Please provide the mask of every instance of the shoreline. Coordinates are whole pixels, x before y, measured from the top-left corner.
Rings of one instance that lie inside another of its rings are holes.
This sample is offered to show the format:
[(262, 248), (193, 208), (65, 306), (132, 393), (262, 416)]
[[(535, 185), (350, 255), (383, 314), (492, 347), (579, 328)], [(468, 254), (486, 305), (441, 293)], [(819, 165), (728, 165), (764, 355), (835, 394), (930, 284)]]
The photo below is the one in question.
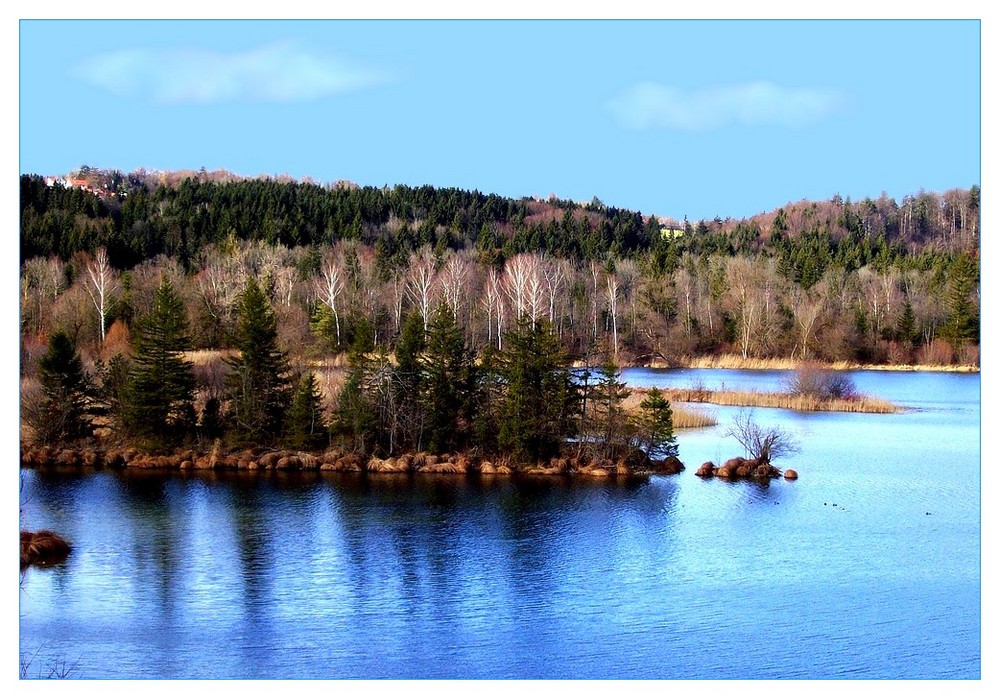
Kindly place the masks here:
[[(678, 369), (724, 369), (754, 371), (793, 371), (802, 365), (803, 361), (784, 358), (744, 358), (738, 355), (723, 354), (686, 357), (677, 362), (670, 362), (658, 359), (647, 362), (623, 362), (619, 368)], [(981, 367), (973, 365), (932, 365), (910, 364), (867, 364), (845, 361), (817, 362), (818, 367), (835, 371), (879, 371), (912, 372), (975, 373), (981, 373)]]
[(502, 476), (560, 476), (602, 479), (627, 478), (643, 478), (653, 475), (674, 475), (686, 469), (676, 457), (648, 463), (643, 467), (632, 467), (623, 460), (617, 461), (561, 456), (534, 464), (514, 465), (467, 454), (430, 454), (425, 452), (382, 458), (333, 449), (317, 452), (282, 449), (248, 449), (225, 451), (215, 448), (210, 451), (180, 449), (170, 454), (146, 453), (133, 448), (111, 449), (88, 446), (58, 448), (49, 446), (33, 447), (21, 445), (21, 467), (164, 471), (189, 473), (227, 471), (252, 472), (328, 472), (370, 474), (444, 474)]

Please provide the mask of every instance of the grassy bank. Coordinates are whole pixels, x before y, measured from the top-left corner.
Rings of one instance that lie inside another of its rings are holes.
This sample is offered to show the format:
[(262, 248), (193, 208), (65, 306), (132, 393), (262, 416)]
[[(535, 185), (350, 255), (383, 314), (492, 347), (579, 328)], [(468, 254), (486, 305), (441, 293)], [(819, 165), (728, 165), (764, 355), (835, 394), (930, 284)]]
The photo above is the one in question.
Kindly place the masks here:
[[(801, 365), (801, 361), (784, 358), (745, 358), (740, 355), (725, 354), (684, 358), (675, 364), (652, 363), (649, 368), (689, 368), (755, 370), (794, 370)], [(873, 370), (882, 371), (929, 371), (971, 373), (979, 372), (981, 367), (972, 365), (934, 365), (912, 364), (899, 365), (883, 364), (864, 364), (853, 362), (839, 361), (824, 365), (829, 369), (840, 371)]]

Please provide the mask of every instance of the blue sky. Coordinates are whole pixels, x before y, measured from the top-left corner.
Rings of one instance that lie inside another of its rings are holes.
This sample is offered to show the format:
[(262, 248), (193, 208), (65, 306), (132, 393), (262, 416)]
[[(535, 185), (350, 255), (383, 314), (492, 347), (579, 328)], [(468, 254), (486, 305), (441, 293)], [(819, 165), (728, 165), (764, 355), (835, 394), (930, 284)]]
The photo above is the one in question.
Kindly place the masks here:
[(975, 21), (649, 21), (97, 21), (22, 20), (19, 27), (20, 172), (62, 174), (83, 165), (120, 169), (225, 169), (244, 175), (283, 174), (325, 182), (345, 179), (364, 185), (397, 184), (454, 186), (511, 196), (549, 196), (585, 200), (596, 196), (609, 204), (682, 219), (753, 215), (802, 198), (894, 196), (980, 184), (980, 23)]

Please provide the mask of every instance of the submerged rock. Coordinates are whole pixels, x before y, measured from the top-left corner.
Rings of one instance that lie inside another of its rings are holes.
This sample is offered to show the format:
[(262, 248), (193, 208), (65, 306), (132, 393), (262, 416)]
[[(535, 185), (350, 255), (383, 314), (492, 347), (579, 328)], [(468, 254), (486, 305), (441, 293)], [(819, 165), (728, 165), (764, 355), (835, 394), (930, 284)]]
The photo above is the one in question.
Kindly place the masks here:
[(716, 468), (713, 462), (707, 461), (702, 464), (696, 472), (696, 476), (704, 478), (710, 478), (715, 476)]

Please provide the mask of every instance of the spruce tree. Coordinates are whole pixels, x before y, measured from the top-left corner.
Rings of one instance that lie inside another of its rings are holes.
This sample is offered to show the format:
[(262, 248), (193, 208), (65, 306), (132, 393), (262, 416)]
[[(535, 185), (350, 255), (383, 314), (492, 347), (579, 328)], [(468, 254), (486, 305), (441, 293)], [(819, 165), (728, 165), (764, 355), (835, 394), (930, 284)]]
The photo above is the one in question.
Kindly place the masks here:
[(593, 441), (590, 446), (595, 453), (609, 459), (617, 458), (627, 446), (629, 441), (628, 421), (622, 404), (628, 395), (626, 384), (620, 380), (620, 370), (610, 359), (598, 369), (595, 382), (590, 386), (589, 405), (589, 436)]
[(296, 389), (286, 417), (285, 440), (286, 445), (299, 449), (314, 449), (321, 446), (327, 437), (327, 429), (323, 419), (322, 399), (317, 386), (314, 374), (310, 372), (301, 377)]
[(227, 361), (231, 369), (227, 379), (227, 395), (230, 401), (229, 424), (233, 437), (238, 443), (253, 446), (268, 446), (276, 442), (282, 434), (285, 414), (290, 401), (290, 370), (286, 356), (278, 347), (276, 318), (265, 293), (255, 279), (251, 277), (238, 301), (235, 339), (239, 355)]
[(977, 304), (972, 301), (974, 294), (978, 291), (979, 273), (979, 264), (977, 259), (968, 253), (960, 253), (948, 268), (948, 280), (947, 303), (949, 311), (948, 319), (941, 331), (941, 335), (957, 346), (965, 342), (979, 342), (979, 321)]
[(60, 330), (51, 335), (47, 352), (39, 359), (39, 377), (42, 389), (42, 397), (37, 403), (24, 406), (27, 423), (34, 429), (36, 442), (49, 445), (84, 437), (91, 432), (94, 404), (94, 389), (84, 371), (81, 359), (68, 335)]
[(401, 449), (422, 450), (425, 424), (423, 405), (418, 399), (423, 393), (423, 374), (420, 358), (426, 347), (423, 318), (419, 312), (415, 311), (407, 316), (400, 333), (395, 352), (396, 366), (393, 372), (392, 393), (393, 415), (391, 428), (394, 445)]
[(640, 403), (638, 416), (635, 421), (635, 428), (638, 444), (646, 453), (650, 460), (665, 459), (671, 456), (677, 456), (678, 449), (673, 431), (672, 410), (670, 403), (663, 395), (659, 389), (654, 388), (649, 391), (645, 399)]
[(462, 330), (447, 304), (441, 304), (435, 311), (429, 329), (426, 351), (422, 359), (423, 382), (421, 398), (427, 422), (429, 451), (440, 453), (462, 448), (466, 443), (473, 420), (472, 410), (474, 381), (472, 355), (466, 345)]
[(332, 432), (343, 440), (348, 449), (360, 454), (367, 454), (373, 451), (380, 441), (377, 407), (371, 391), (373, 364), (368, 355), (374, 350), (374, 333), (368, 323), (362, 319), (357, 325), (348, 352), (348, 360), (350, 365), (344, 385), (337, 399), (332, 428)]
[(501, 360), (501, 372), (506, 385), (506, 392), (500, 409), (498, 443), (501, 450), (521, 463), (545, 459), (558, 454), (565, 438), (572, 435), (577, 409), (577, 397), (567, 365), (567, 357), (561, 343), (550, 333), (546, 322), (531, 323), (522, 318), (514, 332), (508, 335), (508, 347)]
[(185, 309), (181, 300), (168, 280), (164, 278), (156, 292), (151, 312), (138, 321), (135, 343), (135, 355), (129, 372), (128, 401), (124, 412), (129, 433), (152, 446), (167, 446), (175, 443), (193, 430), (195, 421), (193, 401), (195, 383), (192, 364), (184, 359), (183, 355), (191, 346)]

